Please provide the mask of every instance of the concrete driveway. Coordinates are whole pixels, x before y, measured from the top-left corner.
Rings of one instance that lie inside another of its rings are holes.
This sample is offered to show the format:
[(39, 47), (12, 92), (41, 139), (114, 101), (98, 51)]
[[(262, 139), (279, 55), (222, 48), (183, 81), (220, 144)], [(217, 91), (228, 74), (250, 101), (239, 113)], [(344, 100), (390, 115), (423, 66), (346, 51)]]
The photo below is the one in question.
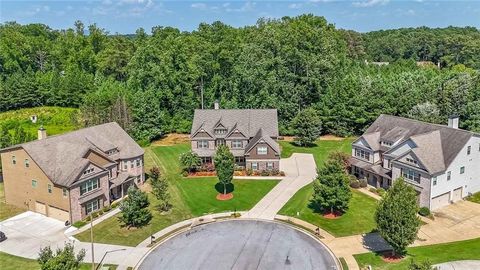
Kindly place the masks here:
[(438, 270), (467, 270), (480, 269), (480, 260), (465, 260), (463, 261), (458, 261), (443, 263), (435, 265), (433, 266)]
[(418, 236), (420, 239), (415, 242), (414, 246), (425, 245), (457, 241), (471, 239), (480, 237), (480, 204), (467, 201), (461, 201), (442, 208), (438, 210), (434, 211), (435, 220), (432, 221), (428, 220), (428, 224), (421, 227)]
[(281, 159), (280, 164), (281, 170), (285, 172), (286, 176), (265, 196), (249, 211), (242, 217), (247, 218), (263, 219), (268, 220), (273, 220), (275, 216), (294, 194), (300, 189), (314, 180), (316, 176), (316, 165), (312, 154), (305, 154), (295, 153), (289, 158)]

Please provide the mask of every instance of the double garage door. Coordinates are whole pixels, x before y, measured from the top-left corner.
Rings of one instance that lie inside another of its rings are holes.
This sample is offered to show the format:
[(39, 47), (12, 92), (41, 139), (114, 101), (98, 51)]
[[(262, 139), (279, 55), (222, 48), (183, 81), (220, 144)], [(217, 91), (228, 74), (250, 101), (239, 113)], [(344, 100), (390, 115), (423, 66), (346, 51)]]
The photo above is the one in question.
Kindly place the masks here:
[(35, 204), (35, 212), (45, 215), (49, 217), (54, 218), (63, 222), (68, 221), (70, 220), (70, 216), (68, 211), (63, 210), (49, 205), (48, 206), (45, 204), (37, 201)]
[[(448, 192), (441, 195), (432, 198), (431, 205), (431, 210), (433, 210), (446, 206), (450, 204), (450, 192)], [(451, 201), (456, 202), (462, 199), (463, 189), (462, 187), (455, 189), (452, 193)]]

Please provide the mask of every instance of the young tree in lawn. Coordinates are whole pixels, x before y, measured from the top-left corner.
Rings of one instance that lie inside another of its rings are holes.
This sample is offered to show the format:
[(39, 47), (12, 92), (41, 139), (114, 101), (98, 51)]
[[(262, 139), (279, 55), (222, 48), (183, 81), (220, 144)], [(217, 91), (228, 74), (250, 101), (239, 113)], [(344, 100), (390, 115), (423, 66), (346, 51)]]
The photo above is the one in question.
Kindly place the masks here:
[(226, 145), (220, 145), (217, 150), (214, 159), (215, 167), (219, 181), (223, 185), (224, 189), (224, 195), (227, 194), (226, 186), (231, 183), (233, 178), (234, 168), (234, 156)]
[(336, 159), (333, 158), (326, 161), (323, 168), (321, 168), (318, 172), (317, 180), (313, 184), (314, 192), (311, 201), (316, 207), (323, 211), (330, 211), (330, 213), (334, 213), (334, 211), (345, 212), (348, 208), (349, 201), (352, 195), (349, 186), (349, 175), (345, 172), (343, 163)]
[(150, 174), (151, 175), (149, 175), (152, 180), (152, 183), (155, 179), (156, 181), (160, 176), (161, 172), (160, 174), (160, 169), (156, 166), (153, 167), (149, 170)]
[(127, 226), (136, 227), (140, 227), (146, 225), (151, 220), (152, 216), (148, 208), (149, 203), (147, 194), (138, 189), (132, 186), (128, 190), (128, 197), (121, 203), (120, 207), (122, 215), (118, 218)]
[(424, 261), (420, 262), (417, 262), (412, 259), (409, 265), (409, 270), (435, 270), (438, 268), (433, 268), (432, 264), (428, 259)]
[(70, 243), (66, 243), (63, 249), (57, 249), (55, 253), (51, 250), (50, 246), (45, 247), (40, 249), (38, 261), (40, 265), (40, 270), (75, 270), (80, 268), (80, 265), (83, 260), (85, 256), (85, 249), (80, 250), (78, 254), (75, 255), (74, 246)]
[(171, 205), (169, 204), (170, 195), (168, 191), (168, 183), (167, 179), (163, 176), (160, 176), (156, 178), (152, 178), (152, 194), (158, 199), (160, 204), (159, 206), (162, 211), (168, 211)]
[(195, 152), (191, 151), (190, 151), (180, 155), (180, 161), (182, 168), (184, 171), (188, 171), (190, 173), (195, 170), (199, 168), (201, 164), (201, 160), (199, 156)]
[(301, 111), (294, 117), (292, 121), (292, 125), (296, 139), (297, 144), (301, 146), (306, 146), (314, 143), (320, 134), (321, 130), (321, 121), (319, 116), (316, 110), (312, 108), (308, 108)]
[(417, 203), (416, 192), (413, 187), (404, 182), (403, 178), (398, 178), (379, 203), (376, 210), (375, 217), (379, 234), (393, 247), (393, 255), (404, 255), (406, 251), (406, 247), (415, 241), (420, 225), (420, 221), (417, 215), (419, 209)]

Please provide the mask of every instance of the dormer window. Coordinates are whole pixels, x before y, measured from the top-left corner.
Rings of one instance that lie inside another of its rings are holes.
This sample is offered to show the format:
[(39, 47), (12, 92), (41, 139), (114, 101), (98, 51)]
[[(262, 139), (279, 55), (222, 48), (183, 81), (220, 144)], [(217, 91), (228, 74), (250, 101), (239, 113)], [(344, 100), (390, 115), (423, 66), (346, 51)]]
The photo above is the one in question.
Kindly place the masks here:
[(107, 155), (110, 155), (108, 156), (118, 153), (118, 150), (117, 149), (113, 149), (108, 151), (107, 150)]
[(89, 168), (83, 172), (83, 175), (86, 175), (92, 173), (94, 170), (94, 168)]
[(217, 135), (223, 135), (227, 133), (227, 129), (223, 128), (218, 128), (214, 130), (214, 134)]
[(392, 142), (386, 141), (382, 141), (382, 145), (389, 147), (390, 147), (394, 144)]
[(406, 158), (407, 162), (417, 165), (418, 165), (418, 162), (415, 160), (411, 158), (408, 157)]

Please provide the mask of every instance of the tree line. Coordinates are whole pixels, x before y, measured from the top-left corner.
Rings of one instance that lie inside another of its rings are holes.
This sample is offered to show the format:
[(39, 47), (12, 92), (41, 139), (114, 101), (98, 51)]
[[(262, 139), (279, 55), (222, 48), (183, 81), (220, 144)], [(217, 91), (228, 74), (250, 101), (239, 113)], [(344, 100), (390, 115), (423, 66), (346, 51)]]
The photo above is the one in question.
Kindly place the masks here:
[[(170, 27), (153, 27), (150, 34), (140, 27), (134, 35), (111, 34), (94, 24), (87, 27), (79, 21), (70, 29), (54, 30), (43, 24), (20, 25), (14, 22), (0, 24), (0, 112), (14, 109), (47, 105), (81, 108), (80, 122), (86, 126), (117, 120), (135, 139), (148, 141), (169, 132), (189, 132), (194, 109), (201, 108), (202, 92), (205, 107), (210, 109), (217, 98), (223, 108), (278, 108), (281, 134), (295, 134), (294, 119), (301, 110), (314, 109), (320, 120), (322, 132), (345, 136), (359, 134), (381, 113), (405, 116), (438, 123), (445, 123), (450, 114), (460, 114), (462, 128), (480, 132), (480, 119), (479, 30), (474, 28), (450, 28), (440, 29), (418, 28), (359, 33), (337, 29), (324, 18), (310, 15), (277, 19), (259, 19), (255, 25), (237, 28), (219, 22), (200, 24), (196, 31), (186, 32)], [(370, 61), (388, 61), (390, 65), (378, 66)], [(433, 61), (433, 65), (417, 65), (416, 61)]]

